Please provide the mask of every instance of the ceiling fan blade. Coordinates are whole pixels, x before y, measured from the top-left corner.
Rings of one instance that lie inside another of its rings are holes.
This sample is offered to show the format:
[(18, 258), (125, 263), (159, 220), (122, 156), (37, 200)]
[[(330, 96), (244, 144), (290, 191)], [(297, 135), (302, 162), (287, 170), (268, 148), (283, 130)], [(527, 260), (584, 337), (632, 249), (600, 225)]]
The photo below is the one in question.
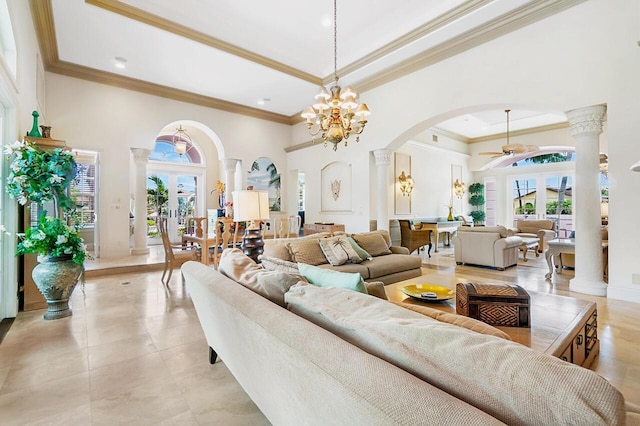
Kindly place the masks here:
[(479, 155), (489, 155), (498, 156), (503, 155), (503, 152), (480, 152)]

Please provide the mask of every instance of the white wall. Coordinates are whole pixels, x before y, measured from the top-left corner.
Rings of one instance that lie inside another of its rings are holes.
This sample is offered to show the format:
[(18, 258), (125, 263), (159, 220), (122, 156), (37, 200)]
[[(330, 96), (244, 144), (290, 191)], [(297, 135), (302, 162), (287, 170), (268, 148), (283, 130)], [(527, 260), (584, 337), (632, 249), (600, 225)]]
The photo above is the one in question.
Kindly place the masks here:
[[(153, 149), (155, 138), (164, 126), (179, 120), (193, 120), (203, 124), (213, 131), (222, 143), (226, 157), (240, 159), (244, 169), (242, 185), (246, 184), (246, 170), (257, 157), (263, 156), (272, 158), (278, 170), (286, 171), (286, 156), (283, 148), (289, 144), (289, 127), (284, 125), (171, 100), (55, 74), (46, 73), (48, 124), (53, 126), (52, 136), (65, 140), (74, 148), (100, 151), (101, 180), (99, 190), (100, 252), (103, 257), (126, 256), (129, 252), (128, 203), (131, 186), (130, 147)], [(209, 192), (215, 188), (215, 180), (225, 175), (212, 142), (196, 132), (197, 141), (206, 153), (208, 167), (207, 208), (217, 208), (217, 202)], [(287, 185), (287, 173), (282, 173), (283, 185)]]
[[(563, 112), (582, 107), (606, 103), (609, 109), (607, 114), (610, 188), (610, 269), (609, 296), (640, 301), (640, 285), (632, 283), (632, 274), (640, 274), (636, 260), (640, 254), (640, 227), (628, 228), (640, 206), (640, 200), (630, 196), (640, 189), (640, 173), (629, 172), (629, 166), (640, 159), (640, 146), (637, 141), (637, 118), (640, 114), (640, 85), (636, 84), (640, 71), (640, 49), (636, 43), (640, 35), (638, 28), (638, 2), (634, 0), (619, 0), (613, 8), (608, 0), (590, 0), (541, 21), (365, 93), (360, 98), (370, 106), (372, 114), (359, 147), (339, 151), (339, 156), (346, 156), (364, 169), (372, 165), (367, 151), (384, 148), (395, 150), (415, 135), (444, 120), (465, 113), (489, 108), (526, 107), (536, 110)], [(289, 167), (296, 167), (304, 161), (308, 169), (316, 169), (332, 160), (330, 151), (320, 152), (318, 147), (289, 154)], [(375, 190), (370, 173), (364, 172), (361, 180), (354, 180), (354, 194), (363, 194)], [(300, 124), (292, 133), (294, 145), (307, 139)], [(355, 218), (344, 218), (343, 223), (358, 222)], [(497, 141), (492, 150), (498, 149), (503, 143)], [(362, 195), (359, 202), (366, 202), (366, 196)]]

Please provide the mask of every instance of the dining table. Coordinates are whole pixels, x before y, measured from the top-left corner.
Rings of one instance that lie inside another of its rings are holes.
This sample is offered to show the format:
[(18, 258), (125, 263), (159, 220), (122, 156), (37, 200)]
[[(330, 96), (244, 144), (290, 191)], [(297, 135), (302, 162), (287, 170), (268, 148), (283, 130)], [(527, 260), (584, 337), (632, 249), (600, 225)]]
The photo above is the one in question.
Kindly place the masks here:
[[(202, 248), (201, 262), (206, 265), (210, 265), (212, 262), (212, 258), (209, 254), (211, 248), (216, 246), (216, 232), (209, 232), (200, 236), (193, 234), (182, 234), (182, 245), (183, 247), (187, 245), (187, 243), (196, 243)], [(234, 246), (239, 246), (241, 242), (241, 238), (236, 237), (236, 240)]]

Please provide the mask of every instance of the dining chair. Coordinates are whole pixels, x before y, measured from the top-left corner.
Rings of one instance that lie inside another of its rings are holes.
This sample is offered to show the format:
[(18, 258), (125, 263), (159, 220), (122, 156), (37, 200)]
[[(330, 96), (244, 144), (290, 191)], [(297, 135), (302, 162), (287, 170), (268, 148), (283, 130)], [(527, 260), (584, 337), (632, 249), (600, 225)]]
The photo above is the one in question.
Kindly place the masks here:
[[(235, 247), (236, 243), (238, 240), (238, 231), (239, 227), (236, 223), (235, 226), (232, 218), (221, 217), (216, 220), (215, 231), (216, 236), (214, 245), (210, 254), (215, 269), (218, 269), (219, 262), (223, 249)], [(232, 234), (232, 227), (234, 231)]]
[[(196, 246), (187, 246), (172, 244), (170, 240), (167, 228), (167, 218), (159, 218), (158, 224), (165, 254), (165, 258), (163, 274), (161, 280), (164, 285), (168, 286), (172, 275), (173, 269), (180, 266), (184, 263), (190, 260), (200, 260), (200, 248)], [(165, 282), (165, 276), (167, 277)]]
[(208, 229), (207, 224), (208, 226), (208, 219), (205, 217), (189, 217), (185, 219), (185, 233), (197, 235), (195, 236), (200, 237), (207, 234)]

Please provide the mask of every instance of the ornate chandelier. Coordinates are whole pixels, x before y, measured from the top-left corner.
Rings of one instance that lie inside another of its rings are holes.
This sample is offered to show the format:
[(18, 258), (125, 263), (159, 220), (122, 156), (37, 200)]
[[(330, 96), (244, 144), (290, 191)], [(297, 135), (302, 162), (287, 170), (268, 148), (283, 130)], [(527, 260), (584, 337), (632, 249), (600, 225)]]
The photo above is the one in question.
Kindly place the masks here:
[[(315, 142), (318, 133), (326, 146), (329, 141), (333, 146), (335, 152), (339, 143), (343, 140), (347, 147), (347, 140), (351, 134), (356, 134), (356, 142), (360, 141), (359, 136), (363, 131), (367, 122), (366, 117), (370, 112), (366, 104), (357, 104), (358, 93), (351, 87), (346, 87), (344, 92), (338, 84), (337, 65), (337, 0), (334, 0), (334, 14), (333, 18), (334, 36), (334, 83), (329, 92), (323, 87), (320, 93), (315, 96), (316, 103), (304, 110), (301, 116), (306, 119), (306, 125)], [(314, 131), (314, 125), (319, 125)]]

